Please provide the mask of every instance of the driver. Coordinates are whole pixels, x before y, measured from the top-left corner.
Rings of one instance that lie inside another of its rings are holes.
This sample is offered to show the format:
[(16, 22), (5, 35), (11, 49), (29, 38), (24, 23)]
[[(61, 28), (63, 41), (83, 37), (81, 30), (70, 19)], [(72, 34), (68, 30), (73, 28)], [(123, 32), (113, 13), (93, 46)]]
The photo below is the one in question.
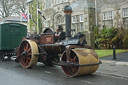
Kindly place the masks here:
[(63, 31), (63, 27), (60, 25), (59, 24), (57, 31), (56, 36), (58, 36), (60, 40), (64, 40), (65, 38), (66, 33)]

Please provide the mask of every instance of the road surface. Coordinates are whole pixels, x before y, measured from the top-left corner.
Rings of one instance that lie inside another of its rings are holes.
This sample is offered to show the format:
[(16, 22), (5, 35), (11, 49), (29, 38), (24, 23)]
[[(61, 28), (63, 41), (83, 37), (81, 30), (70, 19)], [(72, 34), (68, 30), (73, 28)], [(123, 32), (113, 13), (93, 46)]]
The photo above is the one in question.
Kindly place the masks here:
[(2, 62), (0, 59), (0, 85), (128, 85), (128, 80), (127, 78), (123, 78), (118, 76), (109, 75), (97, 72), (91, 75), (86, 75), (73, 78), (67, 77), (63, 72), (61, 68), (62, 67), (57, 66), (49, 67), (39, 63), (34, 68), (30, 69), (25, 69), (21, 67), (19, 63), (15, 63), (14, 61), (6, 61)]

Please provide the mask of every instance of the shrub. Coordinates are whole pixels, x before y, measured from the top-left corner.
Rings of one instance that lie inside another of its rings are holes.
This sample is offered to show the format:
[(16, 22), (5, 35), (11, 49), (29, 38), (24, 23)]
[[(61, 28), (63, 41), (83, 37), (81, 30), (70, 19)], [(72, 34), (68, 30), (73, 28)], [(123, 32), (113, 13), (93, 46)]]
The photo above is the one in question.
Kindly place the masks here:
[[(96, 48), (112, 48), (113, 46), (112, 41), (111, 41), (113, 38), (113, 36), (114, 38), (117, 33), (117, 29), (113, 27), (111, 28), (107, 28), (104, 26), (102, 30), (101, 29), (98, 35), (96, 33), (95, 36), (95, 44)], [(96, 29), (96, 28), (95, 27), (95, 29)]]
[(118, 31), (116, 35), (112, 40), (113, 45), (114, 45), (118, 48), (124, 48), (124, 49), (128, 48), (128, 30), (127, 29), (120, 27), (122, 28), (118, 28)]

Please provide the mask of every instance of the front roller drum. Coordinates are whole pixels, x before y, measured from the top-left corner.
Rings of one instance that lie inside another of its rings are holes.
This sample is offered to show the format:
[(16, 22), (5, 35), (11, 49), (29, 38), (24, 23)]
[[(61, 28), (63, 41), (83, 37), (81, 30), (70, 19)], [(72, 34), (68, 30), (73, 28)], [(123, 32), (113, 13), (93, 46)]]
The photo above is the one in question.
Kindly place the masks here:
[[(67, 76), (73, 77), (86, 74), (90, 74), (94, 72), (98, 69), (99, 65), (100, 64), (95, 64), (100, 62), (99, 61), (98, 56), (94, 50), (90, 49), (72, 49), (69, 53), (69, 57), (70, 58), (66, 57), (66, 52), (63, 53), (61, 61), (72, 63), (77, 64), (76, 66), (74, 65), (75, 66), (70, 65), (72, 66), (67, 66), (66, 65), (64, 66), (63, 64), (62, 68), (64, 72)], [(78, 65), (80, 66), (77, 66)]]
[(34, 66), (34, 64), (35, 66), (38, 61), (38, 57), (34, 55), (39, 53), (38, 48), (38, 47), (35, 41), (29, 40), (25, 40), (21, 42), (19, 50), (20, 57), (19, 60), (20, 63), (23, 68), (30, 68)]

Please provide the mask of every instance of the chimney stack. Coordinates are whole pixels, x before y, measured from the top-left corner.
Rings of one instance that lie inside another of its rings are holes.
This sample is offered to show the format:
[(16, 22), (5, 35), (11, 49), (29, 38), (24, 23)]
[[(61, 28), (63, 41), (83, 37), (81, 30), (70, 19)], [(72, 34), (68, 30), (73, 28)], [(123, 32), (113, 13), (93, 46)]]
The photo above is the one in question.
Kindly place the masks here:
[(66, 27), (66, 40), (69, 40), (71, 37), (71, 16), (72, 10), (71, 6), (67, 5), (67, 7), (66, 5), (64, 9), (65, 15)]

